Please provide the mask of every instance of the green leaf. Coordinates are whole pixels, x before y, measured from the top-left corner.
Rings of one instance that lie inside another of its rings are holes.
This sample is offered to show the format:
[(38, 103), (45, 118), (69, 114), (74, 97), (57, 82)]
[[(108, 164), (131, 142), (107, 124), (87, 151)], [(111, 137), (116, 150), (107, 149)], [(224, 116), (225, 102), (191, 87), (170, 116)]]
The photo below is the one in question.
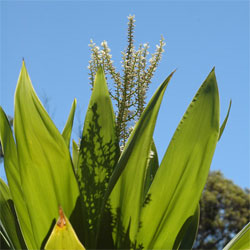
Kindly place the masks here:
[(45, 250), (59, 250), (57, 249), (64, 250), (69, 250), (67, 249), (74, 250), (85, 250), (85, 249), (77, 237), (69, 221), (65, 215), (64, 214), (61, 208), (60, 207), (59, 212), (60, 216), (45, 246)]
[(78, 164), (77, 171), (78, 181), (80, 188), (82, 198), (83, 216), (85, 220), (83, 227), (88, 229), (85, 233), (84, 243), (87, 248), (96, 248), (98, 233), (100, 230), (100, 226), (101, 210), (103, 202), (103, 198), (107, 188), (110, 177), (119, 156), (119, 147), (115, 129), (115, 117), (112, 104), (110, 97), (103, 70), (99, 68), (96, 75), (92, 93), (85, 119), (82, 137), (81, 141), (78, 161), (74, 160)]
[(24, 242), (18, 222), (15, 211), (14, 206), (9, 189), (6, 183), (0, 178), (0, 222), (1, 226), (4, 230), (7, 237), (8, 237), (8, 241), (13, 249), (26, 249), (26, 246)]
[(228, 111), (226, 116), (224, 120), (220, 129), (219, 137), (218, 139), (219, 141), (222, 135), (224, 130), (227, 123), (227, 122), (231, 108), (232, 100), (230, 100)]
[(146, 195), (150, 186), (152, 183), (155, 175), (159, 167), (158, 155), (157, 152), (156, 147), (154, 141), (152, 141), (150, 152), (148, 160), (147, 168), (146, 173), (144, 188), (144, 197), (146, 197)]
[(13, 137), (11, 128), (6, 115), (0, 106), (0, 137), (4, 154), (4, 165), (7, 178), (11, 194), (17, 213), (18, 218), (20, 225), (26, 244), (29, 249), (38, 249), (38, 246), (35, 241), (28, 212), (26, 205), (23, 198), (19, 168), (16, 146)]
[(249, 250), (250, 248), (250, 222), (232, 239), (223, 249), (224, 250)]
[[(198, 205), (193, 216), (190, 217), (190, 221), (186, 229), (187, 230), (183, 230), (184, 234), (181, 235), (181, 243), (179, 248), (178, 249), (182, 250), (186, 250), (190, 249), (191, 250), (195, 241), (198, 230), (199, 224), (200, 213), (200, 209), (199, 204)], [(175, 246), (174, 249), (176, 249)]]
[[(174, 72), (161, 84), (161, 85), (157, 90), (144, 111), (140, 119), (136, 125), (126, 145), (117, 165), (110, 182), (108, 191), (112, 190), (115, 183), (116, 184), (110, 196), (111, 198), (111, 205), (114, 210), (119, 210), (121, 214), (120, 220), (121, 220), (124, 232), (126, 232), (130, 222), (130, 229), (129, 236), (132, 242), (134, 241), (139, 225), (139, 217), (144, 201), (144, 183), (146, 175), (146, 170), (152, 142), (152, 137), (158, 113), (163, 96), (167, 86)], [(121, 234), (118, 229), (118, 234)], [(122, 245), (117, 247), (123, 247)]]
[(77, 143), (73, 140), (72, 141), (72, 160), (75, 174), (76, 172), (77, 174), (78, 170), (77, 168), (78, 168), (79, 152), (79, 148)]
[(0, 223), (0, 249), (6, 249), (4, 250), (10, 249), (14, 249), (14, 247), (15, 246), (11, 245), (10, 240), (6, 233), (4, 233), (4, 230), (2, 226), (1, 225)]
[(16, 139), (20, 174), (24, 199), (26, 202), (34, 236), (38, 248), (41, 248), (44, 240), (49, 231), (54, 219), (56, 218), (59, 205), (63, 206), (66, 216), (71, 216), (75, 208), (77, 199), (79, 195), (79, 189), (74, 174), (69, 151), (64, 139), (46, 112), (35, 93), (25, 66), (24, 61), (23, 63), (16, 90), (15, 98), (14, 128)]
[(172, 249), (176, 238), (183, 224), (194, 212), (198, 203), (206, 181), (213, 155), (219, 135), (219, 97), (217, 84), (214, 71), (213, 69), (198, 91), (181, 121), (172, 139), (152, 184), (148, 192), (151, 198), (151, 202), (143, 208), (141, 218), (142, 226), (138, 234), (137, 242), (142, 243), (145, 249)]
[(72, 129), (75, 112), (76, 106), (76, 99), (74, 99), (70, 113), (66, 124), (63, 130), (62, 135), (65, 140), (65, 141), (68, 146), (69, 149), (70, 144), (70, 140)]

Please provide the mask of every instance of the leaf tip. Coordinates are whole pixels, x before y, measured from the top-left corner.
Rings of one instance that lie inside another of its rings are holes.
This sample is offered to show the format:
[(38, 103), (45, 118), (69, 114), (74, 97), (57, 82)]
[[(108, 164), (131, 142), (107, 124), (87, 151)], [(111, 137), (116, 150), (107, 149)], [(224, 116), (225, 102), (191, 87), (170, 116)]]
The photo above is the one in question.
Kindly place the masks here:
[(57, 226), (61, 228), (62, 228), (66, 225), (66, 221), (65, 216), (63, 210), (61, 206), (59, 206), (59, 218), (57, 222)]
[(22, 73), (26, 72), (27, 74), (27, 71), (25, 61), (23, 56), (22, 61), (21, 73), (24, 72)]
[(213, 78), (217, 77), (215, 75), (215, 66), (214, 66), (208, 75), (207, 78), (208, 80), (211, 76)]

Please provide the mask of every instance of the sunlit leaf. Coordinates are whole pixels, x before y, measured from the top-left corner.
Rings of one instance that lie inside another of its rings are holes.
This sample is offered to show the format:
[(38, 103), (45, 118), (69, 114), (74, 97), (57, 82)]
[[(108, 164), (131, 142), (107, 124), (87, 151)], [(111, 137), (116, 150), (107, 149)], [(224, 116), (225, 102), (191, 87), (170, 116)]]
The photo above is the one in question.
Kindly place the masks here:
[(57, 216), (58, 206), (60, 205), (64, 207), (65, 214), (69, 217), (76, 211), (76, 202), (79, 195), (79, 191), (74, 174), (69, 151), (64, 139), (46, 112), (35, 93), (25, 66), (24, 61), (16, 88), (15, 99), (14, 128), (16, 138), (19, 168), (24, 199), (26, 202), (34, 236), (38, 248), (41, 248), (44, 240), (54, 220)]
[(85, 250), (85, 249), (79, 240), (66, 216), (64, 214), (62, 208), (60, 208), (59, 211), (60, 216), (45, 246), (45, 250), (74, 250)]
[(70, 145), (70, 140), (72, 129), (75, 112), (76, 106), (76, 99), (74, 99), (74, 102), (73, 102), (71, 110), (66, 124), (63, 130), (62, 135), (64, 138), (69, 148)]
[[(130, 223), (129, 237), (133, 243), (139, 227), (139, 220), (140, 212), (144, 202), (144, 184), (148, 159), (150, 153), (152, 138), (157, 116), (164, 93), (173, 73), (161, 84), (161, 85), (157, 90), (144, 111), (140, 119), (136, 125), (126, 145), (117, 165), (109, 185), (110, 191), (116, 182), (117, 182), (111, 194), (111, 203), (112, 209), (121, 211), (117, 214), (118, 220), (121, 220), (124, 232), (126, 232)], [(118, 228), (118, 234), (121, 233)]]
[(249, 250), (250, 248), (250, 222), (232, 239), (223, 249), (224, 250)]
[(144, 187), (144, 196), (146, 197), (147, 192), (149, 188), (153, 181), (155, 175), (159, 167), (158, 155), (157, 152), (154, 141), (152, 141), (152, 143), (148, 159), (148, 162), (147, 167), (145, 180)]
[(200, 213), (200, 209), (199, 204), (196, 209), (194, 215), (187, 219), (190, 221), (185, 229), (185, 225), (181, 230), (181, 232), (179, 232), (180, 236), (179, 234), (180, 241), (178, 245), (179, 246), (178, 248), (174, 246), (173, 249), (187, 250), (189, 249), (191, 250), (195, 241), (198, 230), (199, 224)]
[(142, 243), (145, 249), (172, 249), (177, 235), (185, 221), (194, 214), (197, 205), (206, 181), (215, 148), (219, 134), (219, 98), (217, 84), (214, 71), (213, 69), (198, 91), (181, 121), (172, 139), (148, 193), (152, 199), (147, 206), (143, 207), (141, 219), (142, 224), (137, 239), (138, 243)]
[[(82, 137), (80, 145), (78, 160), (73, 159), (77, 164), (77, 174), (82, 198), (83, 216), (85, 219), (83, 227), (88, 229), (85, 233), (84, 243), (87, 248), (96, 248), (96, 238), (100, 229), (100, 223), (101, 210), (103, 202), (103, 198), (108, 185), (109, 179), (119, 156), (119, 150), (118, 141), (116, 136), (115, 123), (115, 117), (112, 104), (110, 97), (103, 70), (100, 67), (96, 75), (92, 93), (85, 119)], [(76, 154), (76, 150), (74, 149), (73, 153)]]
[(28, 212), (26, 205), (23, 198), (19, 168), (16, 146), (13, 137), (11, 128), (6, 115), (0, 106), (0, 137), (4, 154), (4, 162), (5, 172), (7, 177), (8, 183), (13, 201), (17, 212), (20, 225), (23, 235), (26, 244), (29, 249), (37, 249), (38, 246), (35, 241)]
[(227, 123), (231, 108), (232, 100), (230, 100), (228, 111), (226, 116), (221, 126), (220, 131), (219, 137), (218, 139), (219, 141), (222, 135), (224, 130)]
[(73, 140), (72, 141), (72, 161), (75, 173), (79, 172), (78, 171), (77, 168), (78, 168), (79, 152), (79, 148), (77, 143)]
[(0, 222), (1, 226), (5, 232), (4, 232), (7, 238), (13, 249), (25, 249), (26, 247), (19, 225), (16, 215), (13, 202), (12, 199), (9, 189), (6, 183), (0, 178)]

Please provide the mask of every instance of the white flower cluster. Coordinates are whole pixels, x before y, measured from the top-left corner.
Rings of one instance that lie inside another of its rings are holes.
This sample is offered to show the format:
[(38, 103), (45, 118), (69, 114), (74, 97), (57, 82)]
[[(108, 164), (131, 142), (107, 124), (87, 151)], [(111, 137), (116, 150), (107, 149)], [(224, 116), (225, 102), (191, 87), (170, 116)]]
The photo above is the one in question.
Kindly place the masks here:
[(94, 81), (94, 77), (96, 72), (98, 68), (101, 64), (102, 58), (100, 54), (100, 48), (94, 43), (92, 39), (91, 38), (89, 46), (91, 49), (91, 58), (89, 62), (88, 68), (90, 71), (89, 75), (91, 76), (89, 77), (91, 85), (93, 86)]
[(91, 58), (89, 62), (90, 77), (89, 78), (92, 85), (94, 81), (94, 76), (99, 66), (103, 66), (106, 76), (110, 76), (109, 80), (113, 80), (114, 85), (111, 89), (110, 94), (117, 106), (116, 115), (117, 134), (120, 139), (120, 145), (123, 147), (132, 130), (131, 128), (140, 117), (145, 107), (146, 94), (152, 78), (164, 51), (165, 42), (162, 36), (158, 45), (157, 44), (155, 51), (148, 60), (149, 52), (149, 44), (147, 43), (141, 44), (137, 50), (135, 49), (134, 42), (135, 15), (128, 15), (128, 44), (126, 48), (122, 53), (122, 61), (121, 59), (122, 71), (121, 75), (115, 68), (110, 49), (106, 40), (101, 43), (101, 48), (99, 47), (91, 40), (90, 41)]
[(129, 22), (133, 22), (133, 24), (136, 20), (135, 19), (135, 15), (131, 15), (131, 14), (127, 17), (129, 21)]

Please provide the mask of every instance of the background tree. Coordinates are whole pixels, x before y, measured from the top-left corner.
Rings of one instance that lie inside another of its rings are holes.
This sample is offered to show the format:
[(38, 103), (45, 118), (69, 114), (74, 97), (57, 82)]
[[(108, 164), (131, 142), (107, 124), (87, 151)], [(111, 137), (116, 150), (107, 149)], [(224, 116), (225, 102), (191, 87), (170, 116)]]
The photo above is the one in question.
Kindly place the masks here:
[[(99, 66), (102, 66), (108, 79), (107, 80), (109, 84), (111, 98), (112, 98), (116, 107), (116, 117), (117, 135), (120, 141), (120, 146), (123, 148), (127, 139), (128, 138), (135, 123), (140, 117), (144, 109), (147, 91), (152, 78), (164, 51), (163, 47), (165, 46), (164, 39), (162, 36), (158, 45), (156, 45), (156, 49), (147, 63), (147, 57), (149, 53), (149, 43), (140, 44), (138, 50), (135, 49), (134, 40), (135, 17), (130, 15), (128, 18), (128, 30), (127, 35), (128, 43), (126, 48), (122, 53), (122, 72), (117, 71), (112, 60), (112, 56), (110, 53), (110, 49), (106, 41), (101, 42), (101, 49), (91, 40), (89, 45), (91, 49), (91, 59), (88, 67), (90, 71), (89, 76), (91, 85), (93, 85), (95, 74)], [(113, 82), (112, 86), (109, 82)]]
[(198, 233), (194, 249), (222, 249), (233, 237), (237, 233), (245, 226), (250, 219), (250, 196), (249, 189), (244, 190), (235, 184), (230, 180), (226, 179), (220, 171), (214, 171), (209, 174), (206, 185), (200, 203), (200, 221)]

